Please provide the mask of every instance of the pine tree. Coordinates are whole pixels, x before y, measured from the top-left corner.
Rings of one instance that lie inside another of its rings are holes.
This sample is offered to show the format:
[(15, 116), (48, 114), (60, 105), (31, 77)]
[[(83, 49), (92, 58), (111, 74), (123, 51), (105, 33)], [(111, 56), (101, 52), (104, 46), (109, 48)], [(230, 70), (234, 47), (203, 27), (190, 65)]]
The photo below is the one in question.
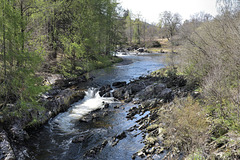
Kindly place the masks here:
[[(0, 105), (4, 106), (9, 103), (15, 103), (19, 108), (20, 111), (22, 107), (31, 106), (30, 104), (36, 105), (36, 99), (39, 94), (42, 90), (42, 87), (39, 87), (40, 79), (36, 77), (35, 73), (38, 67), (41, 60), (41, 55), (36, 52), (38, 51), (32, 51), (29, 42), (30, 34), (31, 32), (27, 30), (27, 24), (30, 14), (27, 9), (33, 4), (29, 1), (22, 1), (8, 0), (6, 1), (1, 1), (0, 5), (3, 9), (3, 13), (1, 19), (3, 29), (0, 32), (2, 39), (3, 47), (1, 53), (3, 55), (4, 67), (4, 76), (0, 90)], [(2, 69), (0, 74), (2, 75)], [(3, 61), (1, 59), (0, 63)], [(25, 46), (28, 44), (28, 47)]]

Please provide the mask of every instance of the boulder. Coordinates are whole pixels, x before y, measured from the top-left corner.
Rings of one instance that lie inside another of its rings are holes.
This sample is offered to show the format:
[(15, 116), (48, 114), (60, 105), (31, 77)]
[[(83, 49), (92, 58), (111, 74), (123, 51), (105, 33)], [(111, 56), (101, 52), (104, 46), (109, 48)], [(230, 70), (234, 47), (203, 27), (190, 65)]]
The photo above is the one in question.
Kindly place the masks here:
[(123, 88), (120, 88), (116, 89), (113, 93), (113, 97), (119, 99), (119, 100), (123, 100), (124, 98), (125, 89)]
[(125, 86), (126, 86), (126, 82), (124, 81), (120, 82), (115, 82), (111, 85), (114, 86), (115, 88), (119, 88)]
[(106, 141), (105, 139), (101, 144), (87, 151), (84, 155), (84, 157), (95, 157), (96, 155), (97, 154), (103, 150), (106, 146), (108, 143), (107, 139)]
[(74, 139), (73, 137), (72, 143), (80, 143), (89, 138), (89, 135), (82, 135), (78, 136), (77, 135)]
[[(78, 120), (81, 122), (89, 123), (90, 122), (95, 122), (95, 121), (104, 117), (108, 115), (108, 109), (106, 108), (102, 110), (100, 109), (93, 111), (90, 113), (86, 115), (85, 115), (80, 119)], [(106, 103), (105, 106), (109, 106), (110, 105)]]
[(168, 88), (166, 88), (160, 92), (157, 96), (157, 98), (162, 99), (164, 100), (162, 101), (166, 102), (164, 103), (172, 101), (174, 99), (174, 95), (172, 90)]
[(9, 130), (10, 135), (12, 138), (13, 139), (17, 141), (22, 142), (27, 139), (29, 139), (29, 137), (28, 133), (24, 130), (23, 129), (23, 125), (25, 125), (21, 123), (23, 122), (17, 121), (16, 120), (15, 124), (9, 126), (11, 126)]
[[(109, 93), (112, 89), (110, 85), (104, 85), (106, 86), (102, 86), (99, 90), (99, 95), (102, 96), (106, 95), (107, 94), (111, 94)], [(105, 96), (108, 97), (110, 96)]]
[(119, 141), (127, 137), (126, 133), (125, 132), (124, 130), (122, 133), (113, 137), (113, 141), (112, 146), (113, 146), (117, 145)]
[(85, 94), (85, 92), (81, 91), (79, 91), (71, 89), (66, 89), (64, 90), (63, 90), (59, 93), (50, 99), (45, 97), (44, 95), (41, 99), (42, 104), (43, 103), (45, 103), (45, 108), (51, 112), (50, 117), (55, 115), (62, 111), (64, 111), (68, 109), (71, 104), (80, 100), (84, 98)]
[(112, 96), (110, 92), (108, 92), (104, 94), (103, 97), (112, 97)]
[(86, 114), (88, 115), (84, 115), (81, 119), (79, 119), (80, 122), (84, 122), (88, 123), (92, 121), (94, 117), (90, 114)]
[(128, 89), (131, 94), (135, 94), (140, 91), (144, 89), (145, 87), (146, 86), (140, 83), (131, 83), (133, 84), (129, 84), (127, 87), (127, 91)]
[(138, 48), (137, 51), (142, 52), (144, 52), (144, 48)]
[(166, 85), (159, 83), (160, 84), (155, 84), (148, 86), (144, 89), (143, 90), (136, 94), (135, 98), (139, 98), (144, 100), (149, 99), (156, 98), (158, 94), (162, 92), (166, 87)]
[(7, 136), (7, 133), (2, 129), (0, 129), (0, 159), (3, 160), (15, 160), (16, 158), (15, 156), (9, 140)]
[(83, 76), (80, 76), (76, 78), (60, 79), (56, 80), (55, 85), (62, 88), (67, 88), (72, 86), (76, 86), (81, 83), (86, 82), (87, 80), (86, 76), (82, 75)]
[(115, 137), (120, 140), (121, 140), (127, 137), (126, 133), (123, 131), (123, 132)]

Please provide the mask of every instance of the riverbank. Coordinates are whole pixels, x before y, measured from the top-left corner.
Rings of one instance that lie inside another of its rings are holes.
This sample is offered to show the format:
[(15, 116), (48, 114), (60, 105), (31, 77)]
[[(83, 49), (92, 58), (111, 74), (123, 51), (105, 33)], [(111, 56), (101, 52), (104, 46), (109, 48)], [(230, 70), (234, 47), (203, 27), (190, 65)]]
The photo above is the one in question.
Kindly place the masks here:
[(107, 58), (101, 58), (86, 71), (82, 71), (83, 75), (80, 75), (74, 78), (64, 78), (64, 76), (60, 74), (46, 73), (39, 73), (38, 76), (42, 76), (44, 79), (44, 85), (48, 86), (49, 90), (45, 93), (40, 96), (38, 102), (39, 107), (33, 106), (35, 107), (28, 106), (24, 109), (22, 108), (18, 108), (18, 105), (12, 104), (8, 104), (2, 112), (0, 112), (0, 126), (1, 124), (0, 133), (0, 159), (8, 160), (15, 159), (28, 159), (29, 157), (25, 143), (29, 138), (28, 132), (31, 132), (31, 130), (36, 129), (48, 122), (48, 120), (52, 118), (58, 114), (67, 110), (70, 106), (72, 104), (84, 98), (85, 94), (84, 89), (78, 84), (83, 84), (91, 81), (93, 77), (87, 77), (86, 73), (96, 69), (108, 67), (114, 64), (122, 61), (123, 60), (119, 57), (112, 56)]
[[(131, 159), (135, 159), (136, 157), (152, 159), (160, 159), (165, 156), (166, 160), (169, 156), (165, 154), (168, 153), (168, 149), (163, 144), (164, 139), (164, 135), (163, 131), (166, 129), (160, 127), (161, 122), (159, 117), (160, 113), (165, 113), (170, 111), (168, 106), (172, 103), (174, 99), (187, 97), (189, 95), (196, 97), (198, 93), (194, 93), (195, 86), (191, 86), (187, 85), (187, 80), (181, 75), (176, 75), (175, 70), (165, 69), (161, 69), (161, 70), (154, 72), (147, 76), (141, 77), (137, 80), (131, 82), (125, 85), (124, 82), (120, 83), (119, 81), (119, 86), (113, 92), (113, 96), (118, 99), (127, 103), (132, 103), (137, 104), (138, 107), (133, 107), (128, 111), (127, 118), (130, 120), (136, 119), (136, 116), (140, 115), (144, 115), (144, 117), (136, 121), (136, 125), (123, 132), (133, 132), (137, 130), (142, 131), (137, 134), (141, 134), (143, 138), (141, 143), (144, 143), (144, 147), (138, 152), (133, 155)], [(105, 89), (108, 91), (101, 94), (105, 95), (109, 95), (109, 89)]]
[[(224, 147), (230, 149), (233, 154), (237, 157), (239, 153), (234, 149), (238, 147), (238, 133), (230, 132), (220, 126), (213, 127), (210, 119), (203, 110), (199, 104), (201, 100), (201, 94), (197, 91), (198, 87), (196, 84), (190, 84), (184, 76), (177, 73), (175, 69), (168, 69), (164, 68), (145, 76), (141, 76), (129, 82), (124, 81), (111, 83), (103, 86), (99, 89), (99, 94), (104, 97), (113, 97), (123, 103), (114, 106), (104, 103), (104, 109), (99, 109), (91, 112), (79, 119), (77, 124), (94, 125), (101, 119), (116, 111), (120, 111), (126, 113), (123, 118), (127, 118), (132, 125), (125, 128), (116, 134), (110, 135), (99, 140), (99, 143), (92, 144), (92, 148), (85, 149), (82, 156), (86, 158), (93, 159), (103, 152), (109, 151), (110, 148), (116, 148), (122, 145), (121, 142), (128, 140), (134, 137), (141, 137), (140, 140), (144, 147), (137, 152), (132, 152), (132, 159), (163, 159), (194, 158), (199, 157), (203, 159), (207, 157), (213, 157), (218, 158), (225, 154), (230, 153), (225, 151)], [(60, 112), (67, 110), (70, 104), (84, 98), (85, 92), (76, 84), (86, 82), (86, 76), (78, 77), (78, 83), (74, 79), (56, 83), (61, 86), (57, 86), (47, 93), (43, 95), (41, 100), (48, 108), (47, 112), (40, 113), (35, 111), (29, 111), (29, 115), (41, 116), (43, 122), (47, 122), (50, 117), (53, 117)], [(20, 119), (14, 119), (1, 129), (1, 140), (0, 144), (1, 150), (1, 157), (5, 156), (5, 159), (30, 159), (34, 155), (29, 155), (26, 143), (34, 126), (38, 129), (40, 125), (35, 120), (31, 126), (27, 126), (26, 123)], [(82, 145), (89, 140), (88, 132), (84, 132), (73, 136), (68, 139), (70, 144)], [(204, 146), (206, 150), (206, 156), (195, 151), (200, 146)], [(220, 132), (225, 132), (223, 137), (216, 139), (211, 139), (212, 135), (216, 136)], [(134, 106), (126, 110), (125, 106)], [(94, 129), (90, 136), (93, 137)], [(211, 127), (216, 129), (210, 131)], [(25, 126), (20, 125), (25, 124)]]
[[(126, 118), (130, 120), (136, 120), (136, 124), (130, 127), (117, 135), (112, 137), (113, 141), (106, 141), (103, 145), (94, 147), (86, 153), (85, 156), (93, 157), (105, 148), (105, 144), (109, 144), (114, 147), (123, 139), (132, 134), (135, 136), (141, 135), (144, 146), (141, 150), (132, 155), (132, 159), (164, 159), (162, 160), (172, 159), (239, 159), (240, 155), (239, 150), (239, 134), (222, 126), (216, 126), (214, 122), (201, 105), (202, 98), (197, 84), (189, 84), (184, 76), (177, 73), (176, 70), (170, 69), (162, 69), (157, 71), (126, 84), (126, 82), (119, 82), (112, 84), (117, 88), (113, 90), (110, 86), (105, 86), (100, 89), (101, 96), (110, 96), (112, 91), (113, 97), (127, 104), (132, 103), (136, 105), (128, 110)], [(144, 116), (139, 119), (136, 118), (140, 116)], [(200, 151), (200, 149), (204, 150), (204, 153)], [(94, 152), (97, 148), (98, 152)], [(116, 106), (117, 110), (120, 107)]]
[[(133, 121), (137, 115), (143, 115), (145, 116), (138, 120), (134, 126), (132, 126), (118, 135), (112, 137), (112, 141), (105, 140), (102, 144), (91, 149), (85, 153), (85, 157), (90, 157), (94, 158), (108, 143), (114, 148), (122, 139), (126, 138), (127, 134), (140, 129), (142, 137), (142, 143), (144, 143), (144, 147), (132, 156), (133, 160), (137, 156), (141, 158), (161, 156), (167, 152), (167, 148), (162, 144), (163, 138), (163, 133), (161, 133), (164, 129), (160, 128), (159, 115), (159, 111), (163, 108), (162, 112), (167, 112), (167, 107), (163, 106), (170, 103), (177, 97), (185, 97), (189, 94), (193, 94), (194, 87), (188, 86), (183, 76), (177, 75), (174, 71), (166, 69), (162, 69), (159, 71), (154, 72), (150, 75), (141, 77), (127, 84), (126, 82), (116, 82), (111, 85), (115, 88), (114, 92), (110, 85), (104, 86), (100, 88), (100, 95), (106, 97), (113, 95), (113, 97), (125, 103), (135, 103), (138, 107), (131, 108), (128, 112), (126, 118)], [(39, 127), (60, 112), (66, 111), (71, 104), (84, 98), (85, 92), (76, 86), (74, 86), (74, 81), (65, 80), (64, 82), (57, 81), (56, 87), (51, 90), (42, 96), (41, 100), (43, 104), (45, 104), (47, 111), (43, 113), (37, 113), (33, 111), (28, 112), (31, 115), (38, 115), (40, 119), (32, 120), (31, 126), (29, 125), (21, 119), (15, 119), (10, 123), (5, 125), (4, 129), (11, 132), (2, 131), (4, 139), (1, 144), (8, 142), (8, 150), (4, 151), (6, 153), (6, 157), (18, 158), (26, 159), (30, 157), (24, 143), (29, 139), (28, 131), (31, 131), (35, 127)], [(100, 111), (94, 111), (82, 118), (81, 121), (88, 123), (108, 114), (108, 109), (107, 109)], [(87, 138), (85, 137), (77, 137), (73, 139), (73, 143), (78, 143)], [(86, 82), (86, 78), (83, 77), (78, 78), (78, 83), (82, 83)], [(113, 107), (117, 110), (120, 106)], [(72, 84), (72, 86), (68, 85)]]
[(217, 125), (212, 117), (208, 115), (206, 110), (202, 106), (203, 100), (197, 84), (190, 84), (185, 77), (174, 70), (170, 69), (162, 69), (152, 73), (146, 77), (142, 77), (113, 91), (113, 95), (114, 97), (127, 103), (133, 103), (138, 105), (138, 107), (134, 107), (129, 110), (127, 116), (128, 119), (134, 119), (139, 115), (144, 115), (144, 117), (136, 121), (136, 124), (124, 132), (132, 132), (136, 130), (141, 130), (140, 134), (143, 136), (142, 143), (144, 143), (144, 147), (133, 155), (132, 159), (138, 158), (147, 159), (161, 159), (165, 160), (170, 159), (239, 159), (240, 157), (239, 133), (235, 131), (232, 131), (225, 127), (220, 125)]

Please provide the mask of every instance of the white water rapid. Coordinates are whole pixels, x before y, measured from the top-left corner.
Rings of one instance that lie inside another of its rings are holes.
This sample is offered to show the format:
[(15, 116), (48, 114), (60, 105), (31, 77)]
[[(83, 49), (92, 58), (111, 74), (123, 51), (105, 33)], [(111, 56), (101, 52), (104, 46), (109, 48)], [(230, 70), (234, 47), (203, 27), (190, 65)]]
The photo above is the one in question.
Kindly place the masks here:
[(102, 97), (100, 96), (98, 91), (94, 88), (90, 88), (86, 93), (84, 99), (71, 105), (72, 106), (67, 112), (59, 114), (58, 116), (53, 119), (50, 123), (52, 130), (58, 128), (62, 131), (66, 133), (71, 133), (75, 131), (73, 128), (75, 126), (75, 122), (76, 122), (80, 119), (85, 115), (95, 110), (104, 108), (104, 104), (108, 103), (112, 103), (114, 101), (113, 97)]

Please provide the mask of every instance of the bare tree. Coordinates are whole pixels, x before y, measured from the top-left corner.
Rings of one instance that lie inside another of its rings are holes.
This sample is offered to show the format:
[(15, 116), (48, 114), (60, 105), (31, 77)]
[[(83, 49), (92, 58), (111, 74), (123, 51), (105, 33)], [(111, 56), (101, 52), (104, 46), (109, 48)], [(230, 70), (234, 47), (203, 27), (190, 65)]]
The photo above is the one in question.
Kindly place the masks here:
[(178, 13), (176, 13), (174, 14), (169, 11), (167, 11), (163, 12), (160, 16), (160, 27), (164, 33), (165, 37), (169, 40), (171, 40), (172, 37), (176, 34), (177, 30), (181, 23), (182, 18), (181, 17)]
[(219, 12), (232, 11), (239, 11), (240, 7), (240, 0), (217, 0), (216, 5)]
[(160, 23), (161, 32), (163, 33), (164, 37), (165, 37), (171, 42), (172, 52), (173, 54), (173, 47), (174, 45), (173, 36), (176, 35), (177, 31), (178, 31), (179, 27), (181, 24), (182, 19), (180, 15), (177, 13), (174, 14), (169, 11), (167, 11), (163, 12), (160, 16), (160, 21), (159, 25)]

